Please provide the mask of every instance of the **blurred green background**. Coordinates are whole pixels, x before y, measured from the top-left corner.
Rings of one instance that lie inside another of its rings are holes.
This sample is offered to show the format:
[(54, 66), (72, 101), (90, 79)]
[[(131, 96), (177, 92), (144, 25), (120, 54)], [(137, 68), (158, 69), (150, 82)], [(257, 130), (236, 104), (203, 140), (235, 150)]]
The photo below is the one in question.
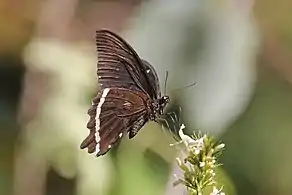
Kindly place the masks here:
[[(122, 35), (136, 49), (140, 56), (150, 62), (157, 70), (162, 87), (167, 69), (170, 74), (166, 89), (173, 101), (183, 107), (183, 119), (189, 132), (197, 130), (214, 134), (226, 144), (226, 149), (220, 160), (223, 164), (220, 177), (225, 186), (226, 194), (271, 195), (285, 195), (292, 194), (292, 154), (291, 149), (292, 119), (292, 2), (288, 0), (273, 1), (269, 0), (192, 0), (176, 1), (150, 0), (146, 1), (138, 0), (110, 1), (94, 0), (24, 0), (20, 1), (0, 0), (0, 166), (0, 195), (129, 195), (170, 195), (183, 194), (182, 189), (172, 187), (173, 173), (178, 171), (174, 160), (178, 153), (175, 148), (168, 145), (174, 141), (169, 134), (164, 132), (158, 124), (148, 123), (133, 140), (124, 139), (119, 146), (113, 149), (105, 156), (97, 158), (79, 149), (79, 145), (88, 132), (86, 125), (89, 118), (86, 113), (97, 90), (95, 41), (94, 34), (96, 29), (107, 28)], [(195, 81), (197, 86), (177, 92), (172, 89), (180, 88)], [(168, 108), (173, 109), (174, 103)]]

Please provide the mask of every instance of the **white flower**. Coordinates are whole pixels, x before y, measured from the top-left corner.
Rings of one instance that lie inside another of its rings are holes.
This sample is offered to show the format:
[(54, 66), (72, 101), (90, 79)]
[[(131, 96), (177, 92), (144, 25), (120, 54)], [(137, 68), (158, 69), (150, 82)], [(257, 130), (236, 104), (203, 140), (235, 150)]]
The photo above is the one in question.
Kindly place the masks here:
[(179, 131), (179, 135), (182, 140), (186, 145), (192, 144), (196, 141), (194, 140), (189, 136), (184, 134), (183, 129), (186, 127), (184, 126), (186, 125), (182, 124)]
[(208, 162), (208, 165), (212, 168), (214, 168), (216, 163), (216, 160), (214, 158), (213, 160)]
[(222, 191), (222, 187), (219, 191), (214, 185), (213, 190), (210, 194), (211, 195), (225, 195), (225, 193), (220, 191)]
[(173, 174), (174, 178), (177, 180), (179, 180), (179, 176), (177, 174)]
[[(185, 166), (181, 169), (187, 168), (193, 174), (192, 181), (185, 180), (188, 183), (193, 183), (200, 184), (193, 188), (192, 189), (198, 194), (202, 195), (203, 189), (207, 186), (213, 187), (213, 190), (210, 195), (225, 195), (225, 193), (221, 191), (222, 187), (219, 191), (215, 186), (217, 182), (215, 182), (215, 169), (217, 166), (216, 155), (214, 155), (226, 146), (223, 144), (216, 145), (216, 142), (205, 134), (204, 136), (199, 134), (195, 134), (192, 136), (185, 135), (183, 131), (186, 125), (182, 124), (179, 130), (179, 135), (182, 140), (175, 144), (183, 143), (186, 148), (188, 153), (185, 155), (192, 160), (183, 161), (179, 158), (176, 159), (179, 166)], [(194, 168), (192, 172), (191, 170)]]
[(179, 166), (183, 165), (182, 164), (182, 162), (180, 158), (176, 158), (177, 161)]
[(200, 151), (199, 149), (195, 149), (194, 152), (195, 155), (197, 155), (201, 152)]
[(204, 139), (206, 135), (198, 139), (194, 139), (189, 136), (185, 134), (184, 135), (183, 129), (186, 127), (184, 126), (186, 125), (182, 124), (179, 131), (179, 136), (181, 137), (182, 141), (187, 147), (190, 146), (192, 146), (189, 148), (192, 148), (195, 155), (201, 154), (199, 153), (203, 150), (204, 144)]
[(204, 167), (206, 163), (204, 162), (200, 162), (199, 166), (202, 167)]
[(224, 145), (226, 144), (222, 143), (217, 146), (216, 147), (217, 150), (220, 150), (224, 148), (226, 146)]
[(201, 138), (196, 140), (194, 140), (194, 141), (197, 147), (202, 147), (204, 143), (204, 137)]

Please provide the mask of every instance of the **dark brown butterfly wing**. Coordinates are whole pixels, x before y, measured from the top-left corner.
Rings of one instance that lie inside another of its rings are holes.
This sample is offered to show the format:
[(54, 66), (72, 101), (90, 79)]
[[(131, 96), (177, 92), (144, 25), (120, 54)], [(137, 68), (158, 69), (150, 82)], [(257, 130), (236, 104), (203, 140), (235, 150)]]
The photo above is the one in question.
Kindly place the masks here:
[(148, 68), (148, 63), (145, 65), (131, 46), (119, 36), (107, 30), (100, 30), (96, 32), (96, 41), (98, 56), (98, 68), (97, 72), (100, 89), (115, 87), (119, 87), (142, 91), (146, 94), (151, 98), (156, 99), (157, 97), (157, 89), (148, 76), (147, 72), (151, 71), (152, 75), (156, 75), (155, 71), (152, 67)]
[(161, 97), (161, 92), (160, 85), (159, 81), (158, 76), (153, 66), (145, 60), (142, 59), (143, 66), (145, 67), (147, 79), (148, 79), (150, 83), (152, 88), (153, 88), (155, 92), (155, 97), (153, 98), (157, 99)]
[(105, 154), (120, 138), (133, 128), (133, 126), (138, 119), (143, 119), (144, 124), (147, 119), (146, 114), (146, 110), (144, 102), (146, 101), (147, 97), (144, 93), (138, 92), (131, 90), (119, 88), (106, 88), (92, 101), (92, 106), (87, 113), (90, 115), (90, 119), (86, 127), (90, 130), (90, 134), (87, 137), (81, 144), (81, 149), (88, 148), (88, 153), (94, 153), (98, 156)]

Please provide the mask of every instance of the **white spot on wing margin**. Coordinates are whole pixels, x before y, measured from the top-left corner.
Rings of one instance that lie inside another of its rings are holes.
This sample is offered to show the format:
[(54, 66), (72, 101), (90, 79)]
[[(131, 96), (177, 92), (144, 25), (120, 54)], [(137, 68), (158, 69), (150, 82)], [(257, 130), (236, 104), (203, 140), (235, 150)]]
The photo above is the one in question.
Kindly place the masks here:
[(100, 121), (99, 117), (101, 112), (101, 108), (103, 104), (105, 101), (105, 99), (110, 90), (110, 88), (105, 88), (103, 91), (102, 95), (99, 102), (97, 106), (96, 113), (96, 118), (95, 116), (96, 123), (95, 130), (96, 130), (95, 134), (95, 138), (97, 143), (96, 148), (96, 152), (97, 154), (100, 150), (100, 143), (99, 145), (100, 138), (99, 133), (100, 125)]

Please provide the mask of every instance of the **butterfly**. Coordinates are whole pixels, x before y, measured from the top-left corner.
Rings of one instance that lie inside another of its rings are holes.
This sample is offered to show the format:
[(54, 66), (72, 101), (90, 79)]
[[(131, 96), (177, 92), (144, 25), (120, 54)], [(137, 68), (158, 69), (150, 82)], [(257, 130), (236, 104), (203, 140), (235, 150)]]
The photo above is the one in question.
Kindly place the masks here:
[(99, 87), (98, 93), (92, 101), (92, 105), (88, 111), (90, 118), (87, 127), (90, 131), (88, 136), (84, 139), (80, 146), (81, 150), (87, 148), (89, 153), (93, 153), (97, 156), (104, 155), (124, 136), (128, 134), (129, 139), (133, 138), (144, 125), (149, 121), (154, 121), (163, 115), (164, 109), (170, 100), (169, 96), (161, 96), (159, 81), (157, 74), (153, 67), (146, 61), (140, 58), (131, 46), (122, 38), (118, 35), (108, 30), (96, 30), (96, 41), (98, 61), (97, 64), (97, 71)]

